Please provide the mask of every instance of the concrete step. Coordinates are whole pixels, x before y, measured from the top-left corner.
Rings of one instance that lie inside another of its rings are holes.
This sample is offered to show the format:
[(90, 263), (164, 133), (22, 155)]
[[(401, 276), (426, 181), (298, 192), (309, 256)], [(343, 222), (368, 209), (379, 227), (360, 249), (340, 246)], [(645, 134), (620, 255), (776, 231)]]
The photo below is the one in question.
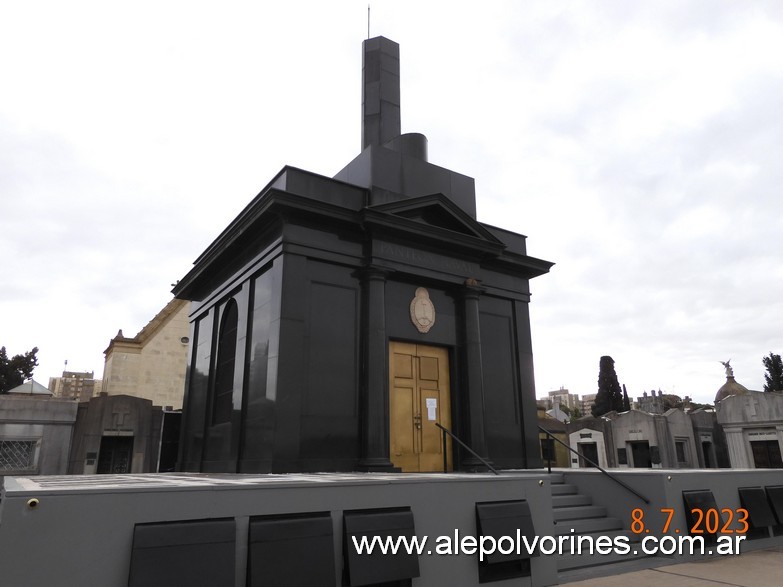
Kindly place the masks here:
[(574, 519), (563, 521), (555, 521), (554, 531), (557, 536), (571, 533), (572, 528), (575, 534), (590, 533), (598, 533), (606, 531), (619, 530), (623, 530), (623, 524), (618, 518), (602, 517), (600, 518)]
[(606, 517), (607, 513), (606, 508), (601, 506), (583, 505), (582, 506), (553, 508), (553, 518), (555, 522), (560, 523), (564, 521), (591, 518), (599, 518)]
[[(603, 569), (636, 564), (647, 565), (650, 557), (641, 552), (640, 537), (624, 527), (623, 521), (608, 517), (605, 507), (593, 505), (592, 496), (581, 493), (576, 485), (564, 483), (552, 485), (553, 518), (555, 523), (554, 532), (557, 537), (573, 536), (572, 540), (562, 542), (565, 554), (557, 556), (558, 579), (561, 583), (584, 574), (603, 574)], [(610, 548), (614, 546), (614, 540), (620, 537), (625, 538), (618, 544), (622, 547), (627, 544), (629, 551), (625, 554), (599, 554), (595, 548), (596, 542), (600, 538), (602, 549), (606, 549), (607, 536), (612, 542)], [(581, 543), (581, 554), (571, 553), (570, 548), (576, 549)], [(593, 542), (593, 554), (590, 553), (590, 544), (587, 539)]]
[(562, 473), (550, 473), (549, 475), (550, 483), (554, 485), (555, 484), (563, 484), (564, 482), (564, 474)]
[(552, 502), (554, 508), (558, 508), (578, 506), (588, 506), (592, 504), (592, 498), (586, 495), (579, 494), (575, 493), (570, 495), (553, 495)]
[(576, 486), (571, 484), (561, 484), (559, 485), (551, 485), (551, 491), (553, 496), (558, 495), (562, 495), (575, 494), (579, 492)]

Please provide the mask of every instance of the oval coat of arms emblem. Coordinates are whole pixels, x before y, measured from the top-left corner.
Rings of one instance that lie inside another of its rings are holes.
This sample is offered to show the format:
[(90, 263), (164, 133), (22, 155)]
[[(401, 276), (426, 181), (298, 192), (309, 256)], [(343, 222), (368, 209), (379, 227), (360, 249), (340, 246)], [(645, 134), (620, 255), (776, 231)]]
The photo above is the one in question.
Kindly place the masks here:
[(433, 304), (430, 299), (427, 289), (421, 287), (416, 289), (415, 296), (411, 302), (410, 307), (410, 316), (412, 322), (419, 332), (426, 333), (431, 329), (435, 322), (435, 309)]

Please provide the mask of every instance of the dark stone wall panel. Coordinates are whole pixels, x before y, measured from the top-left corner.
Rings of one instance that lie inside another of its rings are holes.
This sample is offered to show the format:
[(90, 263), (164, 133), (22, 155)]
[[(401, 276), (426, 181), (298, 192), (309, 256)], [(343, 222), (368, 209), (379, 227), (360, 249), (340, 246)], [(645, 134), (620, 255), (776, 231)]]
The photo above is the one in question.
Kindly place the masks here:
[(493, 298), (482, 298), (480, 302), (481, 338), (484, 385), (484, 402), (486, 433), (490, 459), (494, 460), (523, 459), (524, 455), (520, 422), (519, 385), (517, 376), (518, 368), (514, 354), (514, 330), (513, 309), (510, 302)]
[[(358, 422), (356, 416), (319, 416), (303, 416), (302, 427), (306, 433), (302, 440), (301, 451), (304, 459), (359, 459)], [(333, 466), (328, 470), (340, 470)]]
[[(269, 268), (253, 280), (251, 299), (251, 324), (248, 348), (243, 410), (242, 439), (240, 450), (240, 470), (263, 471), (263, 461), (268, 467), (273, 455), (275, 421), (275, 396), (268, 389), (270, 350), (270, 340), (275, 336), (272, 327), (274, 314), (279, 314), (280, 268), (279, 264)], [(254, 461), (252, 465), (244, 461)]]
[(358, 285), (351, 287), (313, 281), (310, 287), (310, 310), (308, 335), (308, 379), (307, 392), (304, 404), (304, 413), (311, 416), (316, 415), (323, 417), (356, 416), (357, 366), (357, 312), (359, 300)]
[(525, 447), (525, 455), (526, 461), (522, 466), (529, 468), (539, 468), (543, 466), (538, 440), (536, 396), (534, 374), (532, 346), (529, 311), (529, 304), (525, 302), (514, 301), (515, 336), (515, 347), (518, 359), (518, 363), (520, 387), (520, 402), (522, 421), (522, 437)]
[[(248, 281), (241, 288), (235, 291), (220, 304), (219, 315), (221, 320), (230, 299), (236, 302), (238, 314), (234, 369), (233, 374), (232, 411), (229, 422), (214, 420), (214, 398), (210, 398), (207, 407), (206, 436), (203, 454), (204, 465), (201, 470), (211, 471), (236, 472), (241, 428), (241, 413), (243, 384), (245, 376), (246, 335), (248, 331), (250, 298)], [(212, 382), (209, 394), (215, 395)]]
[(298, 471), (295, 467), (288, 469), (286, 463), (298, 463), (300, 456), (302, 399), (307, 381), (306, 364), (306, 324), (308, 313), (308, 299), (307, 258), (288, 254), (281, 258), (281, 288), (279, 317), (272, 317), (272, 331), (278, 333), (270, 342), (270, 358), (268, 366), (267, 395), (275, 398), (275, 431), (273, 472)]
[(199, 471), (202, 457), (204, 430), (208, 400), (209, 375), (212, 355), (214, 314), (211, 309), (195, 321), (192, 339), (193, 350), (188, 372), (188, 383), (183, 404), (183, 412), (184, 416), (182, 436), (182, 445), (179, 469), (189, 471)]
[(333, 459), (331, 466), (327, 465), (328, 470), (339, 470), (338, 461), (346, 459), (353, 460), (359, 457), (359, 412), (358, 408), (359, 386), (359, 324), (360, 284), (354, 268), (311, 260), (307, 261), (306, 295), (302, 300), (307, 318), (304, 330), (304, 375), (306, 383), (302, 390), (300, 422), (300, 460), (304, 463), (311, 460)]

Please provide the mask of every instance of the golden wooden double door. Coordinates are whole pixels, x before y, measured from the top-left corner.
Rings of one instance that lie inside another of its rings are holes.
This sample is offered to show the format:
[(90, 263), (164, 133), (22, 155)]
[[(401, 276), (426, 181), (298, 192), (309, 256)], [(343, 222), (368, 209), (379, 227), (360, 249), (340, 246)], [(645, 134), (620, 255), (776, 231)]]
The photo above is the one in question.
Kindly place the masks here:
[(438, 423), (451, 431), (451, 410), (448, 349), (391, 341), (389, 347), (390, 447), (391, 462), (405, 472), (426, 472), (443, 471), (443, 455), (445, 450), (448, 457), (448, 469), (453, 470), (451, 441), (449, 437), (444, 448), (442, 431), (434, 424)]

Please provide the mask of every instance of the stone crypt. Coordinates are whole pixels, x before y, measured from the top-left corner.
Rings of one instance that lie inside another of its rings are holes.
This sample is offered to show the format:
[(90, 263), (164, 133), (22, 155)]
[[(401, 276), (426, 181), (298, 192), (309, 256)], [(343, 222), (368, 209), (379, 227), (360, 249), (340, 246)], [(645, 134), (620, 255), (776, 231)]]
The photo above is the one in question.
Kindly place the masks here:
[[(553, 264), (526, 255), (525, 236), (481, 223), (476, 218), (474, 179), (427, 162), (427, 139), (421, 134), (400, 134), (399, 45), (380, 36), (364, 42), (362, 152), (332, 179), (286, 166), (203, 253), (174, 289), (176, 297), (191, 300), (191, 352), (185, 400), (180, 470), (199, 472), (443, 471), (442, 424), (497, 468), (534, 468), (540, 466), (529, 317), (529, 279), (546, 273)], [(481, 462), (448, 441), (445, 448), (448, 469), (480, 470)]]

